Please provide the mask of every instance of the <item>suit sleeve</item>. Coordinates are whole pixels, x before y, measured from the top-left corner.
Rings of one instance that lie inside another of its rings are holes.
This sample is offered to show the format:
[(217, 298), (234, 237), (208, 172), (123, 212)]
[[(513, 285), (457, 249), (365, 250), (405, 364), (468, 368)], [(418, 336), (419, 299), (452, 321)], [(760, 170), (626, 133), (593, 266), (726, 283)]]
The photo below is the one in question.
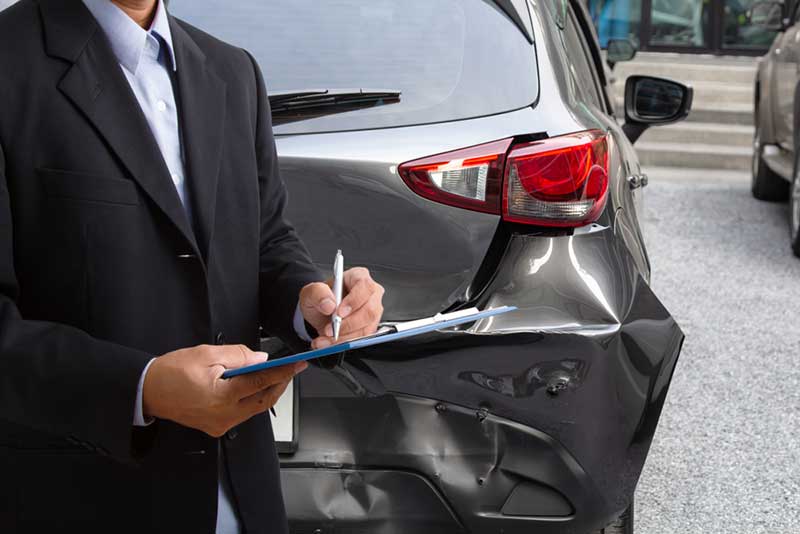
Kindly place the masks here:
[(139, 351), (96, 339), (81, 330), (63, 324), (25, 319), (18, 308), (17, 299), (20, 291), (14, 267), (12, 214), (6, 175), (6, 160), (0, 144), (0, 370), (0, 419), (14, 425), (65, 438), (88, 449), (126, 461), (134, 459), (132, 421), (139, 377), (152, 356)]
[(270, 106), (262, 74), (255, 60), (248, 54), (254, 68), (257, 89), (256, 152), (258, 163), (260, 202), (260, 298), (261, 324), (265, 331), (280, 338), (292, 347), (307, 347), (307, 342), (301, 340), (292, 325), (301, 287), (311, 282), (324, 280), (323, 276), (315, 267), (305, 246), (290, 223), (285, 218), (287, 191), (279, 173), (277, 154), (272, 129)]

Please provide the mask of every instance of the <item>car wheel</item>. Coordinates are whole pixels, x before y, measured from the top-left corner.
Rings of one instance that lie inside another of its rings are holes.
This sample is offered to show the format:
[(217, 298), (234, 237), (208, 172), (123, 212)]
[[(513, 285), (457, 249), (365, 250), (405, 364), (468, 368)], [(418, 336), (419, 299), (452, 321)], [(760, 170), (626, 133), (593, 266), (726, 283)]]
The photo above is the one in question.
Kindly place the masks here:
[(605, 528), (591, 534), (633, 534), (634, 530), (634, 507), (633, 503), (613, 522)]
[(796, 159), (791, 187), (789, 218), (790, 227), (791, 245), (793, 251), (796, 256), (800, 257), (800, 160), (800, 153)]
[(754, 135), (753, 144), (751, 192), (756, 199), (767, 201), (785, 201), (789, 195), (789, 184), (767, 166), (763, 159), (763, 146), (761, 142), (761, 129), (757, 125)]

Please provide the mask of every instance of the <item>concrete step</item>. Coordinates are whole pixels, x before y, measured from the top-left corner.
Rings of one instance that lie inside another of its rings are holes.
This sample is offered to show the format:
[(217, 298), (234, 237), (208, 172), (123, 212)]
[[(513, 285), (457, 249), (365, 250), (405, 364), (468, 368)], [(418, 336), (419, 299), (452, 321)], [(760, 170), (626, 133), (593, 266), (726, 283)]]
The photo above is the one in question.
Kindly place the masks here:
[(693, 106), (687, 120), (691, 122), (720, 123), (724, 124), (753, 126), (753, 104), (723, 104), (715, 105), (705, 102), (700, 102)]
[(648, 128), (637, 143), (644, 143), (683, 143), (731, 146), (746, 148), (751, 147), (754, 130), (753, 126), (683, 121), (675, 124)]
[(732, 170), (720, 170), (700, 168), (679, 167), (665, 167), (649, 166), (642, 169), (649, 178), (649, 183), (689, 181), (696, 182), (749, 182), (750, 178), (750, 171)]
[(746, 66), (751, 65), (758, 59), (752, 56), (719, 55), (707, 54), (667, 52), (657, 52), (639, 51), (636, 56), (633, 62), (664, 63), (677, 63), (725, 65), (741, 65)]
[(635, 146), (642, 165), (647, 166), (674, 167), (683, 167), (745, 171), (750, 168), (752, 152), (750, 147), (729, 146), (699, 143), (637, 142)]
[(674, 79), (685, 83), (700, 82), (707, 82), (743, 84), (748, 84), (752, 85), (755, 78), (756, 68), (755, 59), (748, 63), (738, 61), (729, 63), (711, 62), (705, 63), (698, 59), (696, 63), (683, 62), (645, 61), (637, 57), (635, 61), (619, 63), (615, 67), (613, 73), (616, 78), (624, 79), (633, 74), (648, 75)]
[[(693, 102), (692, 108), (686, 121), (691, 122), (712, 123), (749, 126), (753, 126), (753, 108), (752, 104), (718, 104), (702, 102)], [(624, 117), (624, 102), (622, 98), (615, 99), (615, 109), (618, 117)]]
[[(754, 87), (752, 83), (731, 83), (709, 82), (692, 82), (688, 84), (694, 88), (694, 96), (693, 100), (697, 105), (712, 104), (747, 104), (752, 106), (754, 101)], [(624, 99), (625, 79), (618, 79), (614, 81), (611, 90), (616, 99)]]

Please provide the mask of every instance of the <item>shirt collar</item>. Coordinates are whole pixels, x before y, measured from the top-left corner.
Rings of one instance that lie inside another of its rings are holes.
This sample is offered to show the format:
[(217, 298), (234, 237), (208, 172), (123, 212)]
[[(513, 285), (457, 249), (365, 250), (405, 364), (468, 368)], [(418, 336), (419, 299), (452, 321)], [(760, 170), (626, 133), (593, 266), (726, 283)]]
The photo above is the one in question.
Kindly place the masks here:
[(177, 66), (167, 12), (163, 0), (158, 0), (155, 15), (149, 31), (145, 30), (137, 24), (123, 11), (110, 0), (82, 0), (92, 14), (108, 39), (112, 49), (120, 64), (132, 73), (136, 73), (149, 32), (160, 38), (160, 44), (166, 47), (171, 60), (173, 70), (177, 70)]

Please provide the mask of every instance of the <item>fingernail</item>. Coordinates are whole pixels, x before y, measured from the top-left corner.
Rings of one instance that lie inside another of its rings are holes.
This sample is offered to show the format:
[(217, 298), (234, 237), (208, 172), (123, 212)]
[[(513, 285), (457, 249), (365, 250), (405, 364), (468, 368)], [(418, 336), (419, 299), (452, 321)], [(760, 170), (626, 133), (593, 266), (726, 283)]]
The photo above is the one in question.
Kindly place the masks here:
[(325, 298), (320, 304), (320, 308), (322, 312), (328, 315), (332, 314), (335, 310), (336, 306), (335, 302), (329, 298)]
[(326, 336), (331, 337), (333, 334), (333, 330), (331, 325), (327, 325), (329, 326), (326, 326), (324, 332)]
[(352, 310), (350, 306), (344, 305), (346, 306), (340, 306), (339, 311), (339, 316), (343, 318), (348, 316), (351, 312)]
[(269, 357), (268, 353), (264, 352), (256, 352), (257, 355), (261, 358), (266, 361)]
[(321, 349), (327, 347), (331, 345), (330, 341), (326, 339), (321, 339), (316, 342), (316, 347), (317, 349)]
[(304, 361), (300, 361), (302, 362), (298, 362), (295, 366), (295, 374), (298, 374), (303, 371), (308, 367), (308, 363)]

